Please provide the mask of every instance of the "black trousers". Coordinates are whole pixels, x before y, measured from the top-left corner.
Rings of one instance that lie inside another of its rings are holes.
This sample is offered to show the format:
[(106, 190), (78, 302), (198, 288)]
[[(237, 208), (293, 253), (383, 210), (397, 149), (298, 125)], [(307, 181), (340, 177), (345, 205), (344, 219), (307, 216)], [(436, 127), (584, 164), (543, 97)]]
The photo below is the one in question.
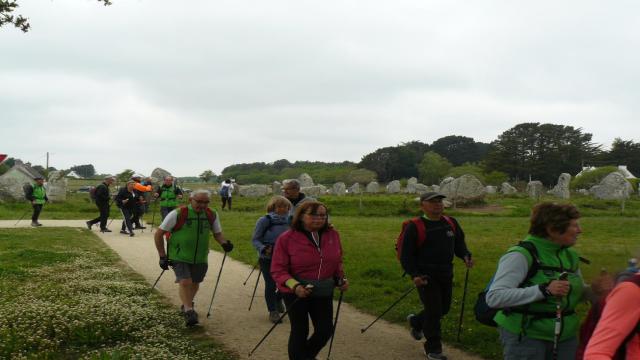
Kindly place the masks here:
[(131, 219), (132, 224), (136, 226), (136, 228), (142, 227), (140, 220), (144, 214), (145, 213), (145, 209), (144, 204), (138, 204), (132, 209), (131, 210), (132, 214)]
[(276, 292), (276, 284), (272, 277), (270, 273), (271, 262), (271, 258), (259, 258), (260, 269), (265, 283), (264, 289), (265, 288), (264, 294), (267, 307), (268, 311), (272, 312), (277, 310), (277, 304), (282, 298), (281, 292)]
[[(333, 300), (331, 297), (321, 298), (309, 298), (301, 299), (293, 304), (297, 297), (292, 294), (284, 294), (284, 301), (288, 311), (291, 328), (288, 345), (288, 354), (290, 360), (305, 360), (314, 359), (316, 356), (329, 340), (332, 332)], [(309, 337), (309, 317), (314, 327), (314, 333)]]
[(107, 221), (109, 217), (110, 209), (109, 204), (95, 203), (98, 208), (99, 212), (99, 216), (96, 218), (89, 221), (91, 225), (98, 223), (100, 223), (100, 229), (104, 231), (107, 227)]
[(232, 204), (232, 197), (221, 197), (222, 205), (222, 209), (224, 209), (226, 204), (228, 203), (228, 209), (231, 210)]
[(435, 273), (428, 274), (428, 282), (426, 286), (417, 288), (420, 299), (423, 305), (423, 310), (411, 319), (411, 326), (417, 329), (421, 328), (426, 339), (424, 346), (426, 353), (437, 353), (442, 352), (441, 323), (442, 317), (448, 313), (450, 309), (452, 298), (452, 285), (453, 275), (451, 272)]
[(121, 230), (125, 230), (126, 229), (131, 233), (133, 233), (133, 230), (132, 219), (136, 210), (135, 208), (131, 209), (127, 208), (121, 208), (121, 211), (123, 215), (123, 219), (122, 223)]
[(38, 219), (43, 207), (43, 204), (32, 204), (33, 209), (32, 218), (32, 222), (37, 223), (38, 221)]

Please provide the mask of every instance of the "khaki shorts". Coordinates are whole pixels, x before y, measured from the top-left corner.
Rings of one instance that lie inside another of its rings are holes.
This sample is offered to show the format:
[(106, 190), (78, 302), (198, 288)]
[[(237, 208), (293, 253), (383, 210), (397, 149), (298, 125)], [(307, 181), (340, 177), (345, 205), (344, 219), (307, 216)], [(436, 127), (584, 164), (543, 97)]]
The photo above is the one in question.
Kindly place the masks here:
[(191, 279), (193, 283), (198, 283), (202, 282), (207, 272), (208, 268), (208, 264), (192, 264), (176, 261), (172, 261), (173, 266), (173, 270), (176, 276), (176, 283), (178, 283), (184, 279)]

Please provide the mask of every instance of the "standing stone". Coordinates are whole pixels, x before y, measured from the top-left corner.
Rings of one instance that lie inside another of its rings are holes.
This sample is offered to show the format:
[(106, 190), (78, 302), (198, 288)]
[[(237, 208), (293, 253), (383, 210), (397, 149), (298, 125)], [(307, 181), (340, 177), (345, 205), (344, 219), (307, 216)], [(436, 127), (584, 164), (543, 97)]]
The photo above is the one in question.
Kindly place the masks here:
[(150, 176), (152, 179), (153, 183), (161, 183), (164, 179), (166, 176), (170, 176), (172, 174), (171, 173), (163, 169), (158, 167), (153, 170)]
[(0, 177), (0, 201), (25, 201), (23, 186), (26, 184), (32, 184), (34, 183), (33, 179), (42, 175), (28, 165), (23, 163), (20, 161), (16, 161), (15, 165)]
[(420, 183), (418, 183), (414, 185), (415, 189), (415, 193), (420, 195), (427, 192), (431, 191), (430, 187)]
[(501, 185), (501, 189), (500, 190), (502, 194), (508, 195), (517, 193), (517, 189), (508, 183), (507, 182), (503, 182)]
[(362, 192), (361, 187), (359, 183), (354, 183), (348, 190), (350, 194), (359, 194)]
[(418, 184), (417, 178), (413, 177), (412, 176), (409, 180), (408, 178), (407, 185), (405, 191), (405, 193), (413, 194), (416, 193), (416, 184)]
[(61, 202), (66, 200), (67, 184), (67, 180), (64, 176), (63, 171), (54, 171), (49, 174), (47, 183), (45, 187), (48, 199), (53, 202)]
[(378, 182), (374, 181), (373, 181), (368, 184), (367, 185), (365, 191), (368, 193), (378, 193), (379, 191), (379, 186)]
[(323, 185), (320, 184), (312, 186), (306, 187), (301, 188), (301, 192), (308, 196), (317, 197), (325, 195), (327, 192), (327, 188)]
[(278, 181), (274, 181), (272, 184), (272, 193), (275, 195), (280, 195), (282, 192), (282, 184)]
[(582, 194), (580, 195), (585, 195), (585, 196), (590, 194), (589, 191), (590, 190), (584, 189), (580, 189), (576, 191), (578, 192), (576, 193)]
[(260, 197), (265, 196), (269, 194), (271, 190), (268, 185), (258, 184), (252, 184), (250, 185), (238, 185), (237, 187), (238, 195), (246, 197)]
[(300, 175), (298, 179), (301, 187), (310, 187), (314, 186), (314, 184), (313, 180), (310, 175), (306, 174), (308, 173), (304, 173)]
[(548, 195), (549, 194), (553, 195), (562, 199), (569, 199), (570, 197), (569, 185), (571, 180), (571, 175), (567, 173), (562, 173), (559, 177), (557, 183), (554, 188), (548, 191)]
[(342, 196), (346, 194), (346, 186), (344, 182), (338, 182), (334, 184), (332, 188), (332, 194), (340, 196)]
[(386, 189), (387, 193), (392, 194), (399, 193), (401, 189), (401, 186), (399, 181), (397, 180), (392, 180), (386, 187)]
[(633, 192), (633, 189), (630, 183), (625, 179), (623, 175), (618, 172), (612, 172), (603, 179), (599, 184), (594, 186), (590, 189), (590, 193), (597, 199), (610, 200), (619, 200), (628, 199)]
[(540, 198), (542, 194), (543, 190), (543, 186), (542, 182), (538, 181), (531, 181), (527, 184), (526, 191), (530, 198), (536, 199), (536, 200)]
[(488, 194), (495, 194), (497, 191), (497, 187), (495, 186), (489, 185), (485, 187), (487, 195)]
[(456, 179), (450, 178), (446, 178), (440, 185), (440, 190), (439, 192), (447, 196), (447, 198), (457, 203), (465, 203), (483, 200), (486, 193), (485, 187), (474, 175), (466, 174)]
[(432, 191), (437, 192), (441, 191), (440, 190), (440, 185), (434, 184), (431, 187)]

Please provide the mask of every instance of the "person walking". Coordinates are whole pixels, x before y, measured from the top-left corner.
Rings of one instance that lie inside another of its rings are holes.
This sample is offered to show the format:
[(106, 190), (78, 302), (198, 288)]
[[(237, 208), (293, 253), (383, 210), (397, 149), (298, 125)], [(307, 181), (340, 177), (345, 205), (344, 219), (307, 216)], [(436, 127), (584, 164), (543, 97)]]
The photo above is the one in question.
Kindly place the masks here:
[[(209, 232), (213, 233), (214, 238), (222, 247), (225, 252), (231, 252), (234, 245), (224, 237), (219, 219), (216, 212), (208, 208), (210, 201), (210, 191), (201, 189), (190, 193), (189, 205), (180, 207), (170, 212), (165, 218), (154, 235), (154, 239), (159, 258), (159, 266), (166, 271), (171, 265), (176, 277), (176, 281), (179, 285), (179, 295), (182, 303), (181, 307), (187, 326), (195, 326), (198, 322), (198, 315), (194, 308), (194, 299), (205, 276), (208, 268), (209, 238)], [(169, 234), (168, 247), (165, 252), (164, 240)]]
[[(441, 319), (449, 312), (452, 299), (453, 275), (453, 261), (454, 255), (463, 260), (467, 268), (473, 267), (473, 261), (465, 242), (465, 235), (461, 227), (455, 218), (443, 215), (444, 209), (443, 200), (446, 196), (436, 192), (428, 192), (420, 195), (420, 207), (425, 215), (410, 222), (406, 227), (402, 244), (400, 261), (405, 272), (410, 276), (417, 289), (423, 308), (417, 315), (411, 314), (407, 317), (411, 330), (411, 334), (414, 339), (419, 340), (424, 336), (426, 340), (423, 345), (427, 360), (446, 360), (442, 347)], [(419, 241), (418, 234), (426, 237)], [(418, 226), (425, 230), (420, 232)]]
[(222, 208), (223, 210), (228, 203), (228, 209), (231, 210), (232, 204), (232, 194), (234, 189), (233, 182), (229, 179), (225, 179), (221, 185), (219, 190), (219, 194), (221, 198), (222, 204)]
[(280, 317), (280, 313), (284, 312), (281, 293), (276, 291), (276, 285), (270, 273), (272, 253), (278, 237), (284, 232), (289, 229), (288, 220), (288, 213), (292, 205), (289, 200), (282, 196), (273, 196), (269, 201), (267, 205), (267, 214), (259, 219), (256, 224), (252, 238), (252, 243), (258, 254), (259, 258), (260, 269), (265, 282), (264, 294), (270, 321), (276, 323)]
[(309, 197), (301, 192), (301, 186), (300, 182), (296, 179), (289, 179), (284, 181), (283, 180), (283, 184), (282, 191), (284, 196), (291, 202), (292, 206), (289, 212), (289, 221), (291, 222), (292, 219), (296, 210), (297, 206), (307, 201), (315, 201), (314, 197)]
[(492, 283), (486, 295), (486, 302), (490, 308), (509, 310), (499, 310), (494, 319), (498, 326), (505, 360), (525, 359), (532, 360), (558, 359), (563, 360), (574, 360), (578, 344), (577, 337), (579, 321), (575, 308), (582, 299), (584, 291), (584, 283), (579, 269), (580, 259), (573, 247), (582, 231), (578, 221), (580, 215), (575, 206), (568, 204), (558, 204), (547, 202), (537, 205), (533, 208), (528, 235), (518, 246), (511, 247), (501, 258)]
[(168, 213), (175, 209), (183, 197), (183, 191), (176, 185), (173, 177), (169, 175), (163, 179), (163, 183), (154, 194), (154, 197), (160, 201), (160, 213), (163, 221), (168, 214)]
[(92, 220), (86, 222), (88, 229), (91, 230), (91, 228), (94, 224), (99, 223), (101, 232), (112, 232), (107, 227), (107, 222), (110, 212), (110, 193), (109, 188), (115, 181), (114, 177), (109, 176), (104, 178), (104, 181), (95, 188), (95, 203), (99, 211), (99, 216)]
[(34, 178), (35, 184), (27, 187), (25, 195), (26, 199), (30, 201), (33, 209), (31, 226), (36, 227), (42, 226), (42, 224), (38, 222), (38, 220), (44, 204), (49, 200), (46, 194), (46, 190), (44, 186), (44, 178), (38, 176)]
[(132, 220), (137, 209), (137, 206), (139, 201), (140, 193), (134, 190), (135, 181), (129, 180), (124, 188), (120, 189), (115, 199), (117, 205), (120, 209), (123, 215), (123, 219), (120, 234), (128, 234), (132, 237), (135, 235)]
[[(288, 344), (288, 355), (290, 360), (301, 360), (314, 359), (332, 336), (333, 298), (334, 287), (338, 285), (341, 291), (347, 291), (349, 284), (344, 275), (342, 260), (342, 248), (339, 234), (328, 222), (326, 205), (315, 201), (306, 201), (297, 208), (290, 228), (279, 236), (272, 254), (271, 274), (286, 303), (291, 327)], [(314, 325), (314, 333), (309, 338), (309, 317)]]
[(134, 185), (133, 189), (136, 194), (136, 201), (132, 214), (131, 221), (135, 229), (146, 229), (146, 227), (141, 224), (141, 220), (146, 210), (147, 201), (146, 200), (146, 195), (152, 191), (151, 179), (147, 177), (143, 183), (142, 175), (138, 174), (134, 174), (131, 178), (132, 181), (134, 181)]

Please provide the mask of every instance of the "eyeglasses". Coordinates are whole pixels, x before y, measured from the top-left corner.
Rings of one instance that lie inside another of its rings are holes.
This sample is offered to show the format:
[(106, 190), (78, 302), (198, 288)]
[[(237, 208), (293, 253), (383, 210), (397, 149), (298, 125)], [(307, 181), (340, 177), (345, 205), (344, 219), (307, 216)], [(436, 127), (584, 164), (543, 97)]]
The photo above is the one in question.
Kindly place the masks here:
[(207, 205), (211, 202), (208, 200), (203, 201), (199, 200), (192, 200), (194, 201), (198, 204)]

